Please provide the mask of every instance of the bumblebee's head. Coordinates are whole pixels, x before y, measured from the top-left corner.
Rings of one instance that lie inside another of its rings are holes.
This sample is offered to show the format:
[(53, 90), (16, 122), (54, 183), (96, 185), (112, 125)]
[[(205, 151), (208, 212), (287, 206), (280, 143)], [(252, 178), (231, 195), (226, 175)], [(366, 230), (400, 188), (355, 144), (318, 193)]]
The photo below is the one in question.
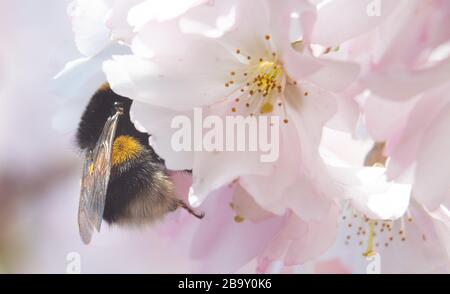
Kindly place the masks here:
[(123, 103), (119, 101), (115, 101), (114, 104), (114, 106), (115, 112), (119, 113), (121, 115), (125, 114), (124, 113), (124, 107)]
[(130, 111), (132, 100), (121, 96), (113, 92), (107, 83), (100, 87), (92, 97), (83, 114), (79, 125), (76, 139), (78, 144), (81, 149), (88, 149), (92, 150), (95, 146), (106, 122), (109, 117), (119, 111), (121, 114), (117, 129), (116, 136), (123, 134), (127, 134), (137, 138), (137, 140), (143, 144), (148, 144), (148, 134), (143, 133), (138, 131), (130, 120)]

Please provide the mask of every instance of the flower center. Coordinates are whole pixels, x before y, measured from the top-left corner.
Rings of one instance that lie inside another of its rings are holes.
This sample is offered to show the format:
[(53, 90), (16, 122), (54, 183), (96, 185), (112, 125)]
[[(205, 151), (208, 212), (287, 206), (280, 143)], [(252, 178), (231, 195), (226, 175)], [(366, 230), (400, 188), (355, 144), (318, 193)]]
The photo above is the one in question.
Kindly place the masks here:
[(286, 81), (290, 82), (289, 78), (286, 74), (281, 63), (277, 60), (277, 54), (271, 50), (270, 40), (270, 36), (266, 34), (265, 39), (267, 44), (264, 56), (257, 58), (253, 56), (243, 54), (240, 49), (236, 49), (236, 53), (238, 58), (247, 64), (243, 69), (230, 72), (230, 79), (225, 83), (225, 87), (233, 88), (233, 95), (236, 95), (231, 110), (233, 112), (241, 112), (248, 113), (252, 116), (257, 114), (264, 115), (270, 114), (274, 112), (276, 106), (281, 107), (285, 117), (284, 122), (288, 122), (286, 117), (284, 92)]
[[(370, 219), (366, 216), (359, 213), (349, 207), (343, 210), (342, 222), (345, 224), (349, 234), (346, 236), (345, 243), (347, 245), (351, 242), (355, 242), (362, 247), (362, 255), (367, 257), (376, 253), (380, 246), (387, 248), (396, 243), (403, 243), (407, 241), (406, 223), (413, 224), (413, 218), (409, 210), (407, 211), (407, 215), (395, 220), (376, 220)], [(427, 239), (426, 235), (422, 232), (420, 239), (425, 242)]]
[(283, 69), (273, 61), (261, 61), (256, 66), (255, 72), (255, 77), (251, 83), (251, 87), (253, 91), (261, 94), (263, 101), (259, 111), (263, 114), (270, 113), (273, 111), (274, 94), (281, 92), (282, 87)]

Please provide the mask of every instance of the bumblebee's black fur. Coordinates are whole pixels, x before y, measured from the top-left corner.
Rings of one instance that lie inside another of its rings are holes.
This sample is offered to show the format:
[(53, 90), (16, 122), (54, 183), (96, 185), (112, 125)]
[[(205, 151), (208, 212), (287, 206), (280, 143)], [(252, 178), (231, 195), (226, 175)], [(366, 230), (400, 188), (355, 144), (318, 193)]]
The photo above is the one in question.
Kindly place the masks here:
[(149, 134), (140, 132), (135, 128), (130, 119), (130, 111), (132, 100), (118, 95), (111, 90), (108, 86), (102, 86), (93, 96), (87, 106), (83, 114), (79, 124), (78, 131), (76, 136), (78, 145), (81, 149), (87, 149), (92, 150), (95, 146), (99, 137), (108, 118), (110, 116), (115, 113), (115, 102), (120, 102), (124, 109), (124, 113), (120, 118), (116, 131), (116, 137), (122, 135), (129, 135), (139, 140), (142, 145), (150, 147), (148, 143)]
[[(131, 219), (129, 208), (131, 204), (143, 201), (162, 202), (164, 201), (168, 203), (167, 209), (171, 211), (179, 207), (179, 200), (170, 198), (168, 201), (166, 195), (171, 188), (166, 185), (165, 176), (157, 178), (151, 175), (168, 175), (163, 161), (154, 151), (151, 147), (148, 142), (149, 135), (137, 130), (131, 121), (129, 112), (132, 102), (130, 99), (117, 95), (106, 85), (98, 90), (92, 97), (83, 114), (79, 125), (76, 137), (77, 143), (80, 148), (84, 150), (93, 150), (95, 147), (108, 117), (115, 113), (115, 103), (120, 102), (124, 109), (123, 113), (119, 118), (115, 136), (127, 135), (137, 139), (143, 148), (138, 157), (118, 165), (112, 168), (106, 198), (103, 219), (109, 223), (122, 222), (143, 222), (146, 220), (139, 220)], [(138, 199), (145, 196), (147, 199)]]

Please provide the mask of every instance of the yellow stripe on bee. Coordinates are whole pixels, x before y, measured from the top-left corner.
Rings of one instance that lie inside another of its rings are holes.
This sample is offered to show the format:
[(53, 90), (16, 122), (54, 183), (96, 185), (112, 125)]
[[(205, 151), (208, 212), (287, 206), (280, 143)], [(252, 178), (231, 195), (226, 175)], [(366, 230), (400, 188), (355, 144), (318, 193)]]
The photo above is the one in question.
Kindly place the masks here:
[(138, 157), (142, 150), (141, 144), (134, 138), (126, 135), (122, 135), (117, 137), (114, 141), (112, 151), (112, 165), (114, 166), (130, 160), (134, 159)]

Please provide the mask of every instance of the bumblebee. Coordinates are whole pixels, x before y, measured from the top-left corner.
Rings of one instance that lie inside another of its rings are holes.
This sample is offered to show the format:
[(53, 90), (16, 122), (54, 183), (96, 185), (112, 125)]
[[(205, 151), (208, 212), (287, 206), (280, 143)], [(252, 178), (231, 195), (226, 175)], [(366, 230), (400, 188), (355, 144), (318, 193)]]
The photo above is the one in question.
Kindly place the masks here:
[(77, 131), (76, 140), (79, 147), (84, 152), (84, 160), (78, 216), (79, 230), (82, 241), (86, 244), (90, 242), (94, 230), (100, 231), (102, 219), (110, 224), (127, 225), (141, 225), (153, 222), (161, 218), (167, 213), (175, 210), (180, 207), (185, 209), (194, 216), (201, 219), (205, 214), (195, 212), (183, 201), (176, 197), (174, 186), (162, 159), (157, 155), (149, 144), (149, 134), (137, 130), (130, 119), (130, 111), (132, 100), (118, 95), (112, 91), (108, 84), (105, 84), (93, 95), (83, 114)]

